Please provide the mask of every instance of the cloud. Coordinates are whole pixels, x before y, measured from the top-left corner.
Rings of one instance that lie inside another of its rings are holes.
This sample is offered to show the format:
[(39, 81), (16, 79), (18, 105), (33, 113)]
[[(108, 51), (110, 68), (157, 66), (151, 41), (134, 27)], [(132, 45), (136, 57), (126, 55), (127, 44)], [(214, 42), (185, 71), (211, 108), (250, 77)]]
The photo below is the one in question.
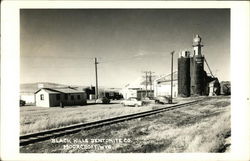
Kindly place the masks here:
[(138, 57), (145, 56), (147, 54), (140, 52), (136, 54), (133, 56)]

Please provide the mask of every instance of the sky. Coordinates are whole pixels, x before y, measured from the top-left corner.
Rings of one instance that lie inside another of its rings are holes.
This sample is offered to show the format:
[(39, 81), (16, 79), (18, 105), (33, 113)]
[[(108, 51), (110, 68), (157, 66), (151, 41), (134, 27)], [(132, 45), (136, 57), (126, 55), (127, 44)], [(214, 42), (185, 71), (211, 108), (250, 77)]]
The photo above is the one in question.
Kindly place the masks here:
[[(84, 86), (95, 85), (95, 77), (94, 58), (96, 57), (98, 61), (98, 85), (108, 87), (123, 87), (127, 84), (132, 82), (142, 76), (144, 71), (152, 71), (156, 75), (170, 74), (171, 64), (171, 51), (175, 50), (174, 61), (174, 70), (177, 70), (177, 61), (180, 50), (188, 50), (192, 51), (192, 39), (197, 34), (201, 35), (203, 44), (202, 53), (205, 57), (214, 75), (221, 81), (230, 80), (230, 9), (20, 9), (20, 83), (49, 82), (71, 85), (79, 85)], [(205, 69), (208, 72), (207, 66)]]

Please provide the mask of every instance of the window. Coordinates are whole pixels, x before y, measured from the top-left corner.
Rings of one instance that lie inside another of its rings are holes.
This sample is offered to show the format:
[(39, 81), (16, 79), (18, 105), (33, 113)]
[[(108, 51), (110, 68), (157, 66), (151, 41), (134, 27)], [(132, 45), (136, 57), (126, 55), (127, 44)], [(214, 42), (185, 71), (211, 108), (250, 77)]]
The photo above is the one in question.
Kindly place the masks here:
[(57, 100), (60, 100), (60, 94), (57, 94), (56, 97)]
[(77, 99), (80, 100), (80, 95), (77, 95)]
[(44, 94), (40, 94), (40, 100), (44, 100)]
[(65, 94), (64, 97), (65, 100), (68, 100), (68, 94)]
[(71, 100), (74, 100), (74, 95), (71, 95)]

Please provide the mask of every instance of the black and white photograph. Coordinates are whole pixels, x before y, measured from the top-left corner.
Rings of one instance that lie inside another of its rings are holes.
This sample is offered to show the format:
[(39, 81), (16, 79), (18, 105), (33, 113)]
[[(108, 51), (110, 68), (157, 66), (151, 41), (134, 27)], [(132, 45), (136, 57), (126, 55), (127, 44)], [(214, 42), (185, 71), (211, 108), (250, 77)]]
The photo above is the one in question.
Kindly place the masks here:
[[(232, 154), (238, 141), (231, 138), (237, 133), (235, 129), (235, 120), (242, 121), (250, 120), (237, 114), (236, 109), (243, 111), (245, 106), (235, 106), (243, 94), (242, 101), (249, 102), (249, 97), (245, 91), (235, 97), (237, 93), (235, 79), (236, 70), (241, 70), (231, 67), (236, 64), (242, 64), (246, 62), (237, 62), (235, 57), (245, 53), (235, 53), (236, 49), (245, 48), (243, 41), (235, 46), (235, 21), (235, 11), (230, 7), (138, 7), (108, 7), (104, 5), (100, 7), (81, 7), (20, 7), (17, 14), (18, 18), (18, 29), (12, 32), (18, 35), (18, 45), (16, 50), (18, 54), (18, 59), (13, 61), (15, 70), (18, 69), (17, 84), (12, 86), (18, 89), (13, 95), (16, 101), (15, 108), (11, 107), (12, 111), (18, 115), (13, 117), (17, 130), (15, 134), (16, 152), (22, 155), (39, 154), (131, 154), (200, 154)], [(10, 60), (8, 56), (3, 55), (1, 66)], [(237, 81), (245, 81), (249, 78), (243, 80), (240, 73)], [(1, 86), (1, 90), (8, 90), (6, 86)], [(240, 89), (245, 83), (239, 83)], [(1, 98), (4, 103), (9, 101)], [(2, 49), (4, 55), (5, 45)], [(2, 84), (7, 83), (3, 79)], [(10, 117), (6, 115), (3, 119)]]
[(230, 116), (230, 9), (225, 9), (20, 9), (20, 136), (20, 152), (27, 153), (84, 153), (89, 152), (130, 153), (226, 152), (230, 150), (230, 137), (231, 133)]

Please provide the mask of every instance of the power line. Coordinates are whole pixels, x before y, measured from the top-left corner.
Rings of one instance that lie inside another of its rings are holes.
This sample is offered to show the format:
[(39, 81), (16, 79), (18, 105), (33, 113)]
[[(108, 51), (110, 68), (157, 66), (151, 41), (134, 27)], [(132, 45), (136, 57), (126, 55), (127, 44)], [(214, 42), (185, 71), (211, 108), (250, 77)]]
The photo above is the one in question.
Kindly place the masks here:
[(153, 91), (152, 86), (152, 74), (155, 72), (149, 71), (149, 75), (150, 89), (150, 93)]
[(146, 98), (148, 94), (147, 93), (147, 78), (148, 74), (147, 76), (148, 71), (144, 71), (146, 78), (145, 84), (146, 94)]
[[(145, 93), (146, 93), (145, 97), (148, 97), (149, 95), (148, 93), (150, 93), (150, 94), (151, 97), (152, 89), (152, 74), (155, 72), (149, 71), (143, 71), (144, 74), (145, 72), (145, 90), (146, 88)], [(150, 91), (148, 92), (148, 87), (147, 89), (148, 86), (148, 82), (150, 87)], [(149, 82), (148, 81), (149, 79)]]

